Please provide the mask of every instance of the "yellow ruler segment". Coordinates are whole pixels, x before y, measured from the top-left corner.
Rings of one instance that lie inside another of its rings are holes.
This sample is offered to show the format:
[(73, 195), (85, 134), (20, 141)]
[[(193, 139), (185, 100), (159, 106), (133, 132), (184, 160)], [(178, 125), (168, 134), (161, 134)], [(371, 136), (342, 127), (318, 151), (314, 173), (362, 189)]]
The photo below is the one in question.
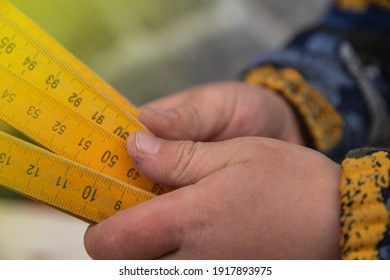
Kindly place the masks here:
[(146, 130), (141, 123), (119, 105), (111, 100), (99, 90), (93, 86), (71, 67), (53, 53), (43, 46), (40, 42), (0, 11), (0, 24), (1, 28), (0, 39), (0, 62), (4, 65), (54, 96), (66, 104), (68, 104), (83, 115), (120, 137), (126, 140), (129, 134), (137, 130)]
[(138, 172), (130, 160), (128, 155), (125, 141), (104, 129), (47, 93), (0, 64), (0, 119), (6, 122), (50, 150), (66, 158), (84, 165), (92, 169), (128, 183), (133, 184), (149, 192), (160, 194), (168, 189), (153, 182)]
[(89, 81), (118, 104), (124, 107), (124, 109), (132, 115), (138, 118), (138, 108), (134, 105), (98, 76), (59, 43), (46, 33), (8, 1), (4, 0), (0, 0), (0, 10), (4, 12), (10, 20), (17, 23), (20, 27), (22, 29), (30, 33), (35, 38), (39, 38), (39, 42), (50, 50), (55, 55), (61, 58), (66, 64), (71, 66), (76, 71), (83, 74), (81, 75)]
[[(126, 141), (130, 133), (140, 130), (147, 131), (137, 118), (138, 109), (112, 88), (7, 1), (0, 0), (0, 119), (35, 142), (39, 147), (0, 131), (0, 185), (33, 199), (40, 201), (69, 214), (91, 223), (97, 223), (121, 210), (135, 205), (171, 190), (171, 188), (152, 181), (139, 172), (130, 159), (127, 152)], [(11, 129), (0, 122), (0, 129), (13, 133)]]
[(0, 131), (0, 183), (10, 189), (24, 195), (42, 202), (92, 224), (100, 222), (119, 211), (151, 199), (155, 196), (133, 186), (120, 182), (60, 157), (56, 155), (8, 135)]

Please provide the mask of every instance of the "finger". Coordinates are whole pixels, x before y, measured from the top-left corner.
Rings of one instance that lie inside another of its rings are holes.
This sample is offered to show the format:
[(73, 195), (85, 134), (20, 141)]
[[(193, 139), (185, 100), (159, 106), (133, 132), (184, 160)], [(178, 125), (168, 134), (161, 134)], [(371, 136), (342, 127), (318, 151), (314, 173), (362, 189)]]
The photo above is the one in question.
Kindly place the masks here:
[(185, 223), (182, 217), (188, 208), (188, 203), (183, 205), (182, 193), (180, 189), (163, 196), (155, 198), (138, 206), (121, 211), (109, 218), (96, 225), (89, 227), (84, 236), (84, 243), (87, 253), (94, 259), (155, 259), (169, 254), (179, 249), (182, 242), (182, 227)]
[(193, 184), (205, 177), (223, 168), (245, 159), (245, 155), (239, 153), (240, 147), (248, 141), (227, 140), (229, 141), (206, 143), (200, 142), (163, 140), (139, 131), (134, 134), (130, 135), (128, 142), (128, 150), (130, 156), (141, 172), (151, 179), (164, 184), (178, 187)]
[[(214, 139), (219, 135), (232, 119), (233, 108), (236, 106), (233, 94), (229, 94), (236, 85), (235, 83), (223, 83), (217, 84), (202, 86), (160, 100), (149, 104), (141, 109), (139, 117), (141, 122), (145, 124), (155, 135), (165, 139), (203, 141), (207, 140)], [(223, 98), (221, 98), (223, 91), (227, 91)]]

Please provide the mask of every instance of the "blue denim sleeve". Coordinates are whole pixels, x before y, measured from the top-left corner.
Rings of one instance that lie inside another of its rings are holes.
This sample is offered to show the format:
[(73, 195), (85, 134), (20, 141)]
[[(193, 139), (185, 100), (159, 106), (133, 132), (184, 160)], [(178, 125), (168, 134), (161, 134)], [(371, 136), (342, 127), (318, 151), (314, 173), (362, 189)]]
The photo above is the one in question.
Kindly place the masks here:
[(278, 69), (293, 68), (301, 74), (307, 83), (319, 91), (336, 109), (342, 117), (344, 124), (341, 139), (337, 145), (324, 154), (340, 163), (349, 150), (364, 146), (388, 146), (390, 142), (390, 110), (390, 11), (387, 7), (379, 5), (368, 5), (351, 8), (345, 4), (353, 1), (337, 1), (343, 4), (337, 3), (331, 6), (324, 17), (317, 26), (304, 31), (293, 38), (285, 47), (267, 54), (259, 58), (245, 70), (243, 75), (252, 69), (266, 65), (272, 65)]

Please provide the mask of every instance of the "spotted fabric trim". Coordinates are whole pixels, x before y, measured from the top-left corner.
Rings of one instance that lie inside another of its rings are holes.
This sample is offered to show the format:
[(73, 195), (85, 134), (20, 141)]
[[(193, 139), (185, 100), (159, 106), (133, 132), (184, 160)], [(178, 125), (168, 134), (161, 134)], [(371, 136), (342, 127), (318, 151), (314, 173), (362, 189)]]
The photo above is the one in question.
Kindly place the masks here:
[[(390, 156), (387, 151), (372, 150), (367, 152), (367, 150), (358, 150), (348, 154), (342, 165), (343, 172), (340, 184), (341, 204), (341, 246), (343, 259), (378, 259), (382, 258), (380, 248), (385, 239), (388, 239), (388, 227), (390, 224), (390, 215), (389, 210), (386, 206), (387, 201), (383, 194), (387, 192), (389, 188)], [(387, 250), (387, 246), (383, 247)]]
[(390, 0), (338, 0), (337, 2), (336, 0), (337, 7), (344, 10), (350, 10), (354, 11), (363, 12), (367, 10), (370, 5), (375, 5), (379, 6), (383, 8), (390, 9)]
[(265, 65), (253, 69), (246, 73), (244, 80), (251, 84), (265, 86), (282, 95), (294, 108), (301, 118), (303, 123), (306, 127), (315, 148), (323, 152), (329, 151), (339, 143), (342, 137), (343, 125), (343, 120), (337, 111), (330, 102), (325, 99), (316, 89), (309, 85), (297, 71), (291, 68), (278, 69), (270, 65)]

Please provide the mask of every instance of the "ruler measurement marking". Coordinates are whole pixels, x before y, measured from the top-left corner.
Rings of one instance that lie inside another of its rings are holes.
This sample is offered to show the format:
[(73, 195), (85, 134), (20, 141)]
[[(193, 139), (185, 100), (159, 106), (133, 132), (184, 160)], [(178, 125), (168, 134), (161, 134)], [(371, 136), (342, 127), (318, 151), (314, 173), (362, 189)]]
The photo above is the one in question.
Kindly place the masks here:
[[(109, 98), (102, 93), (104, 92), (100, 92), (88, 82), (87, 82), (82, 78), (80, 77), (77, 79), (81, 85), (85, 85), (89, 87), (90, 93), (94, 96), (93, 100), (97, 99), (109, 108), (109, 109), (114, 111), (118, 109), (123, 111), (123, 109), (122, 108), (113, 106), (113, 103), (108, 99)], [(45, 48), (44, 53), (51, 58), (49, 60), (46, 65), (48, 65), (52, 64), (54, 59), (56, 63), (53, 63), (60, 65), (61, 70), (65, 69), (69, 69), (68, 65), (64, 65), (64, 63), (58, 59), (55, 59), (55, 55), (50, 54)], [(112, 127), (117, 126), (124, 126), (131, 118), (132, 122), (138, 122), (131, 116), (129, 116), (125, 114), (121, 114), (121, 118), (117, 119), (119, 120), (123, 120), (116, 125), (117, 124), (112, 124), (111, 123)], [(137, 125), (139, 130), (140, 129), (145, 129), (142, 125), (138, 123)], [(47, 91), (52, 89), (50, 87), (46, 87)], [(70, 80), (73, 80), (73, 77), (70, 77)], [(108, 122), (104, 122), (107, 123), (108, 126)], [(70, 69), (69, 72), (71, 71)]]
[[(120, 192), (123, 193), (122, 189), (125, 186), (106, 176), (89, 171), (81, 166), (73, 165), (55, 155), (26, 143), (25, 144), (15, 138), (14, 142), (22, 146), (17, 149), (18, 150), (25, 148), (27, 154), (32, 156), (32, 158), (37, 155), (41, 157), (42, 165), (51, 166), (54, 173), (51, 177), (59, 176), (63, 171), (63, 166), (68, 166), (65, 168), (67, 175), (67, 177), (71, 171), (74, 175), (80, 174), (84, 174), (84, 179), (80, 182), (80, 187), (74, 186), (70, 186), (70, 189), (77, 189), (82, 190), (88, 182), (93, 183), (90, 185), (97, 190), (99, 190), (99, 199), (89, 202), (89, 200), (82, 202), (87, 206), (83, 207), (88, 210), (90, 205), (95, 202), (101, 205), (105, 204), (105, 201), (101, 200), (100, 193), (103, 193), (103, 197), (107, 197), (105, 195), (106, 191), (100, 186), (110, 185), (112, 191)], [(14, 183), (10, 183), (8, 179), (3, 180), (3, 175), (1, 178), (2, 183), (7, 185), (16, 186), (19, 192), (24, 193), (26, 189), (30, 196), (37, 198), (50, 205), (56, 203), (57, 208), (61, 206), (63, 202), (55, 203), (60, 200), (62, 190), (55, 190), (48, 181), (43, 181), (46, 183), (40, 188), (37, 189), (33, 186), (41, 186), (42, 180), (46, 177), (46, 173), (41, 176), (30, 178), (28, 184), (23, 184), (20, 186)], [(76, 214), (82, 212), (81, 205), (75, 200), (73, 195), (73, 198), (68, 199), (69, 203), (69, 207), (65, 207), (72, 213)], [(7, 140), (5, 142), (4, 139), (12, 139), (12, 137), (0, 132), (0, 143), (14, 147), (13, 143), (9, 144)], [(29, 161), (28, 156), (20, 160), (26, 162), (20, 166), (19, 169), (26, 165)], [(108, 217), (108, 214), (97, 215), (100, 217)], [(136, 193), (138, 192), (145, 193), (141, 189), (136, 189)], [(125, 188), (131, 188), (135, 190), (134, 186), (128, 186)], [(112, 209), (103, 209), (106, 211), (112, 212)], [(81, 202), (82, 196), (80, 195), (79, 201)], [(81, 173), (79, 169), (82, 169)], [(99, 222), (95, 220), (94, 222)]]
[[(113, 89), (57, 43), (44, 33), (7, 2), (0, 0), (0, 19), (3, 23), (4, 36), (10, 38), (15, 46), (1, 53), (0, 72), (4, 82), (0, 86), (4, 92), (0, 94), (0, 118), (7, 122), (49, 150), (59, 154), (57, 155), (21, 140), (16, 140), (0, 131), (0, 143), (9, 147), (9, 153), (16, 163), (12, 167), (0, 166), (0, 183), (13, 190), (33, 199), (37, 199), (58, 209), (88, 222), (95, 223), (115, 213), (122, 205), (115, 205), (120, 200), (127, 200), (123, 204), (129, 207), (156, 196), (151, 193), (154, 183), (142, 175), (136, 181), (138, 187), (126, 184), (134, 181), (128, 176), (129, 169), (138, 172), (128, 158), (125, 139), (131, 131), (147, 130), (131, 113), (137, 114), (137, 108), (130, 104)], [(109, 175), (100, 174), (82, 165), (84, 161), (95, 170), (101, 169)], [(92, 118), (95, 113), (104, 115), (104, 120), (99, 121)], [(91, 143), (80, 145), (84, 139)], [(7, 91), (13, 92), (11, 98)], [(139, 189), (140, 185), (148, 191)], [(83, 99), (75, 102), (79, 96)], [(123, 105), (130, 113), (125, 111)]]

